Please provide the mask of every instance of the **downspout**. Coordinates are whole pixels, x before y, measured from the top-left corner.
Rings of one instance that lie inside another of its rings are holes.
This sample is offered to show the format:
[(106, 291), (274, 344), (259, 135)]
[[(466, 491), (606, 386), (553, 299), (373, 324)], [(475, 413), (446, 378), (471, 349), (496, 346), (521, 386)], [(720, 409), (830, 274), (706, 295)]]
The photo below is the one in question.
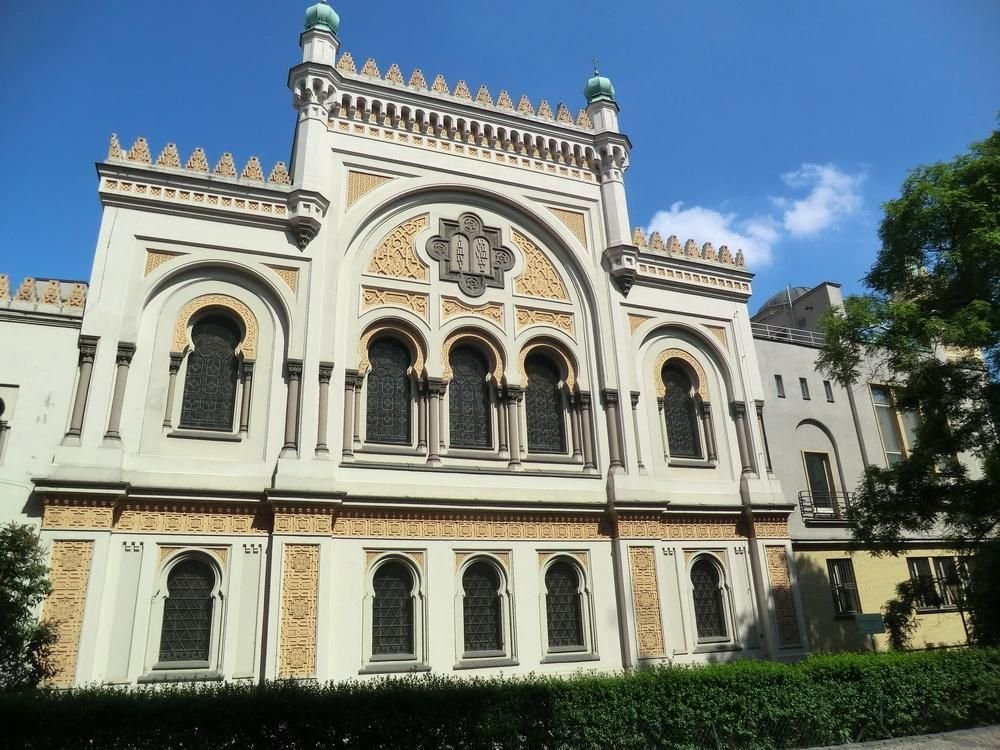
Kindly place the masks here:
[(613, 481), (613, 477), (609, 475), (607, 486), (607, 517), (610, 528), (613, 570), (615, 589), (615, 596), (620, 646), (623, 670), (628, 671), (634, 667), (631, 650), (631, 643), (628, 626), (628, 610), (625, 590), (624, 567), (622, 548), (622, 544), (619, 533), (618, 515), (615, 506), (615, 493)]

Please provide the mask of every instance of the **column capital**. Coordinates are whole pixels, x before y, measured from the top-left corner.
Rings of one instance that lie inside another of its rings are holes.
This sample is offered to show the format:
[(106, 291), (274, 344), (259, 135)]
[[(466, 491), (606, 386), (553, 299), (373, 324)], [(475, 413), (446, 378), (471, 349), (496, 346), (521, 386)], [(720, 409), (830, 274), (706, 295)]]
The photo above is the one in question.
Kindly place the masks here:
[(637, 391), (630, 391), (630, 399), (631, 405), (633, 409), (638, 405), (641, 395), (641, 393)]
[(136, 350), (136, 346), (134, 343), (120, 342), (118, 345), (116, 356), (116, 361), (117, 365), (130, 365), (132, 359)]
[(619, 393), (617, 389), (601, 389), (600, 394), (602, 405), (606, 408), (612, 407), (616, 408), (619, 403)]
[(428, 393), (432, 396), (442, 397), (447, 390), (448, 385), (448, 381), (441, 378), (428, 378), (426, 381), (426, 386)]
[(89, 363), (93, 363), (96, 353), (99, 337), (93, 336), (88, 336), (80, 335), (78, 342), (78, 346), (80, 354), (79, 359), (80, 364)]
[(319, 382), (322, 383), (329, 384), (331, 380), (334, 364), (327, 362), (321, 362), (319, 366)]
[(729, 404), (734, 418), (745, 418), (747, 414), (747, 410), (746, 403), (742, 401), (734, 401)]
[(300, 380), (302, 375), (303, 364), (302, 360), (294, 359), (288, 359), (286, 362), (286, 372), (289, 380)]
[(581, 407), (587, 410), (590, 410), (592, 402), (592, 396), (590, 392), (586, 391), (580, 391), (577, 395), (578, 402)]
[(504, 388), (503, 397), (506, 403), (511, 404), (516, 403), (522, 399), (524, 394), (524, 387), (513, 385), (509, 385)]

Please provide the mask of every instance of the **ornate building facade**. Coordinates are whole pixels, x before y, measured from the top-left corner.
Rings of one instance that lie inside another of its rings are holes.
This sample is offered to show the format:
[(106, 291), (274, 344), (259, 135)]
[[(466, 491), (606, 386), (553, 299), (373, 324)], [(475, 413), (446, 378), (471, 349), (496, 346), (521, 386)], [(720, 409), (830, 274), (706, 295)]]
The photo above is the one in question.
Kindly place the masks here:
[[(301, 59), (288, 76), (297, 117), (290, 165), (237, 164), (228, 152), (213, 165), (200, 148), (185, 159), (173, 143), (154, 150), (140, 137), (126, 150), (115, 137), (98, 171), (103, 215), (90, 286), (28, 280), (13, 294), (0, 276), (0, 329), (27, 356), (0, 366), (0, 394), (11, 429), (0, 431), (4, 515), (37, 519), (51, 554), (53, 592), (42, 613), (59, 621), (58, 684), (273, 678), (328, 679), (422, 671), (463, 674), (555, 673), (732, 658), (799, 659), (808, 647), (788, 522), (798, 507), (783, 491), (769, 453), (764, 406), (774, 398), (763, 384), (747, 306), (752, 281), (741, 252), (631, 231), (624, 180), (630, 150), (610, 80), (594, 73), (579, 112), (445, 80), (356, 61), (340, 48), (337, 13), (323, 2), (307, 10)], [(26, 358), (47, 337), (45, 363)]]

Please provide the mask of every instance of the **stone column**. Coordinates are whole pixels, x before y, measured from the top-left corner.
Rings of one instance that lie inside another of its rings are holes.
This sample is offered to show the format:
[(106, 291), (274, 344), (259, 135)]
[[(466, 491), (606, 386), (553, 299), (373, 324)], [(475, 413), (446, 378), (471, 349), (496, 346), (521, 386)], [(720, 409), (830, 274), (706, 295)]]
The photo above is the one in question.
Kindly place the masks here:
[(427, 464), (432, 465), (437, 465), (441, 463), (439, 454), (440, 450), (440, 401), (446, 390), (446, 384), (442, 379), (432, 378), (427, 381), (428, 392), (430, 399), (428, 406), (428, 420), (429, 424), (428, 435), (428, 449)]
[(417, 395), (417, 411), (418, 415), (417, 424), (418, 439), (417, 448), (418, 452), (426, 452), (427, 448), (427, 428), (428, 398), (429, 396), (427, 386), (425, 382), (417, 380), (415, 384)]
[(284, 438), (284, 444), (281, 452), (282, 456), (289, 457), (296, 456), (298, 451), (297, 441), (299, 417), (299, 395), (302, 370), (302, 361), (288, 359), (286, 363), (287, 385), (287, 393)]
[(325, 457), (329, 455), (327, 441), (329, 398), (329, 388), (332, 376), (333, 363), (321, 362), (319, 368), (319, 395), (316, 451), (316, 455)]
[(706, 453), (709, 461), (717, 460), (717, 451), (714, 433), (714, 423), (709, 402), (701, 402), (701, 415), (706, 444)]
[(509, 458), (508, 441), (508, 414), (503, 393), (500, 389), (496, 389), (496, 401), (498, 420), (498, 447), (499, 455), (504, 458)]
[(364, 374), (359, 373), (358, 377), (354, 381), (354, 412), (352, 441), (354, 450), (360, 450), (362, 446), (361, 433), (362, 412), (360, 408), (361, 400), (361, 392), (364, 381)]
[(184, 354), (171, 352), (169, 356), (168, 383), (166, 397), (163, 427), (168, 428), (172, 426), (173, 407), (177, 376)]
[(107, 431), (104, 437), (113, 441), (120, 441), (120, 424), (123, 401), (130, 364), (135, 351), (135, 343), (119, 342), (116, 358), (116, 371), (114, 387)]
[(519, 410), (518, 405), (523, 396), (523, 389), (517, 386), (506, 386), (504, 393), (504, 398), (507, 414), (507, 421), (508, 443), (510, 456), (508, 468), (512, 470), (520, 470), (522, 466), (520, 454), (520, 438), (518, 414)]
[(614, 389), (603, 389), (600, 394), (604, 406), (609, 439), (609, 468), (612, 473), (617, 473), (624, 470), (623, 449), (618, 411), (619, 398), (618, 391)]
[(755, 472), (754, 463), (750, 447), (749, 437), (747, 427), (747, 415), (746, 404), (743, 402), (736, 401), (731, 403), (731, 407), (733, 418), (735, 422), (742, 469), (742, 473), (747, 474), (751, 474)]
[(239, 430), (242, 436), (248, 433), (250, 407), (253, 388), (253, 379), (255, 360), (246, 358), (243, 362), (243, 385), (241, 397), (240, 416)]
[(590, 392), (580, 392), (578, 396), (579, 408), (580, 412), (579, 416), (583, 440), (584, 471), (590, 473), (596, 472), (596, 468), (594, 452), (592, 412), (592, 401)]
[(758, 400), (755, 402), (757, 418), (759, 427), (763, 442), (765, 462), (766, 462), (766, 470), (769, 474), (773, 472), (771, 459), (763, 415), (764, 405), (764, 401)]
[(356, 382), (360, 377), (358, 371), (348, 370), (345, 373), (343, 422), (342, 447), (342, 455), (344, 459), (353, 459), (354, 455), (353, 446), (355, 399)]
[(665, 418), (665, 401), (664, 397), (657, 397), (658, 418), (659, 428), (661, 436), (661, 440), (663, 445), (664, 459), (669, 463), (670, 456), (669, 449), (669, 440), (666, 429)]
[(567, 399), (570, 417), (570, 424), (573, 446), (573, 458), (582, 461), (583, 452), (582, 448), (583, 444), (580, 423), (578, 397), (574, 394), (568, 394)]
[(95, 356), (97, 347), (98, 337), (90, 336), (81, 336), (78, 343), (79, 353), (79, 358), (78, 362), (79, 372), (70, 425), (65, 437), (74, 442), (78, 443), (82, 430)]
[(637, 408), (640, 398), (640, 393), (634, 391), (630, 393), (630, 399), (633, 427), (636, 449), (637, 467), (642, 472), (645, 468), (642, 457), (640, 437), (639, 421)]

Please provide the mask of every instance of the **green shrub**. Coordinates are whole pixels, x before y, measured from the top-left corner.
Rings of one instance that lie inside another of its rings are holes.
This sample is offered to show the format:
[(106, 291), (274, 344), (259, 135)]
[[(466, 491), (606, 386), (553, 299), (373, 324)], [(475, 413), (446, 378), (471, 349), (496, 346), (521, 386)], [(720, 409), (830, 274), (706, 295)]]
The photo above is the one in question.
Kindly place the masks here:
[(552, 748), (777, 748), (827, 744), (940, 731), (1000, 722), (1000, 648), (932, 652), (820, 655), (795, 665), (748, 661), (723, 665), (650, 668), (626, 675), (549, 678), (460, 680), (438, 676), (394, 678), (377, 681), (316, 685), (281, 682), (149, 689), (90, 688), (65, 691), (43, 690), (0, 694), (0, 723), (8, 746), (31, 748), (310, 748)]

